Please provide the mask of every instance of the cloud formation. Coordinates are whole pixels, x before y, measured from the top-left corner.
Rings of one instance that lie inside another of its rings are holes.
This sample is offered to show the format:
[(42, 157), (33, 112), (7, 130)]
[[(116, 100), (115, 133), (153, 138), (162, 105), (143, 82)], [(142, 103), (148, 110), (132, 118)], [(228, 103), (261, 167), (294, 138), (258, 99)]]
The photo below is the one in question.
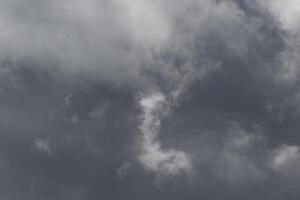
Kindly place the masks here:
[(127, 0), (27, 0), (0, 0), (0, 138), (0, 199), (14, 200), (25, 199), (65, 200), (100, 199), (205, 199), (253, 199), (264, 200), (278, 199), (293, 200), (299, 198), (300, 132), (299, 85), (299, 3), (295, 0), (282, 1), (276, 0)]
[(159, 173), (157, 174), (175, 175), (182, 172), (188, 172), (191, 167), (189, 156), (183, 152), (171, 149), (167, 150), (163, 150), (159, 142), (157, 139), (161, 121), (161, 117), (167, 114), (170, 105), (166, 102), (166, 98), (163, 94), (159, 93), (153, 93), (148, 96), (144, 97), (140, 100), (140, 104), (142, 108), (141, 124), (139, 128), (143, 135), (141, 140), (142, 150), (143, 153), (140, 157), (140, 159), (146, 169), (152, 171)]

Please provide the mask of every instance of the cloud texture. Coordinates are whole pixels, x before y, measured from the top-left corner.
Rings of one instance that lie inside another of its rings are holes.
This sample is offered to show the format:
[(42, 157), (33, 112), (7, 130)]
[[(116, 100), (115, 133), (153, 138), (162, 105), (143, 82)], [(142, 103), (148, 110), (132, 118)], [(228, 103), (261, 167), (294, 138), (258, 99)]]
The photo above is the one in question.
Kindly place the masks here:
[(43, 199), (47, 200), (120, 199), (191, 199), (222, 199), (295, 200), (299, 198), (300, 174), (300, 136), (299, 72), (300, 5), (297, 0), (282, 1), (278, 0), (66, 0), (0, 0), (0, 199), (9, 200)]

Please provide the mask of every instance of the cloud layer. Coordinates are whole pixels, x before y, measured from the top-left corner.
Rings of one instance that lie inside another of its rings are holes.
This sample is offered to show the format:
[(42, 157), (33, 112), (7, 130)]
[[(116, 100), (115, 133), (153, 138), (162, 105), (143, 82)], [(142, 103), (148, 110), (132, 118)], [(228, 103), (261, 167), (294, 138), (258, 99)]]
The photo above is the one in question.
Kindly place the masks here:
[(69, 0), (62, 1), (55, 0), (0, 0), (0, 123), (0, 199), (10, 200), (39, 199), (51, 200), (116, 199), (250, 199), (267, 200), (276, 199), (293, 200), (299, 197), (300, 176), (299, 97), (299, 46), (300, 30), (298, 26), (300, 18), (298, 2), (294, 0), (283, 1), (275, 0), (252, 1), (246, 0)]

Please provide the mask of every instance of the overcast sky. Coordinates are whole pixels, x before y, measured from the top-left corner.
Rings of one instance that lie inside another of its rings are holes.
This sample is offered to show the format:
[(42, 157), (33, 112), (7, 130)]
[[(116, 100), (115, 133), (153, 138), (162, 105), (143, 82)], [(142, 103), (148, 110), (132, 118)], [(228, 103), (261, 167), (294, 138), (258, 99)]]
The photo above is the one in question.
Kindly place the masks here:
[(298, 200), (300, 195), (300, 0), (25, 0), (0, 0), (0, 200), (217, 200)]

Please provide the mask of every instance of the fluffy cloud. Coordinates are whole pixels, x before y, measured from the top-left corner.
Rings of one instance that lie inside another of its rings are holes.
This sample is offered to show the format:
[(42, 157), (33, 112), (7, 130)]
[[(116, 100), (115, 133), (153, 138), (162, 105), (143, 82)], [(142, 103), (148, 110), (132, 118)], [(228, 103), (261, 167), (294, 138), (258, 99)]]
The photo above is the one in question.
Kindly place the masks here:
[(285, 50), (280, 53), (274, 65), (277, 65), (278, 71), (275, 76), (275, 77), (281, 81), (296, 81), (299, 74), (299, 59), (297, 55), (299, 54), (299, 48), (300, 28), (299, 30), (300, 15), (299, 2), (295, 0), (289, 0), (284, 2), (276, 0), (266, 0), (261, 2), (264, 7), (272, 14), (282, 30), (282, 34), (285, 34), (285, 37), (284, 37), (286, 45)]
[(157, 172), (160, 175), (176, 175), (182, 172), (185, 173), (190, 171), (191, 165), (190, 160), (188, 155), (183, 152), (171, 149), (169, 150), (163, 150), (160, 144), (157, 140), (158, 135), (161, 121), (161, 118), (166, 115), (169, 110), (169, 104), (163, 94), (159, 93), (153, 93), (148, 96), (144, 97), (140, 100), (140, 104), (143, 112), (141, 116), (141, 124), (139, 128), (142, 134), (141, 145), (142, 155), (141, 153), (140, 159), (146, 170)]
[(283, 1), (275, 0), (266, 0), (262, 2), (268, 3), (268, 7), (274, 12), (275, 18), (276, 16), (283, 27), (283, 28), (289, 31), (294, 31), (298, 29), (299, 23), (300, 14), (299, 3), (297, 0), (288, 0), (284, 2)]
[[(81, 73), (108, 81), (121, 82), (130, 82), (139, 78), (142, 69), (149, 65), (153, 66), (157, 65), (157, 59), (152, 55), (157, 53), (184, 54), (189, 63), (195, 59), (193, 50), (188, 48), (198, 38), (203, 41), (213, 32), (219, 35), (220, 39), (224, 41), (230, 50), (240, 53), (247, 49), (247, 34), (252, 31), (252, 27), (245, 24), (243, 12), (232, 2), (184, 1), (171, 2), (167, 0), (161, 1), (136, 1), (116, 0), (107, 2), (103, 0), (99, 1), (92, 0), (84, 1), (80, 0), (72, 1), (38, 1), (32, 0), (25, 3), (17, 0), (10, 1), (2, 0), (1, 5), (1, 17), (0, 26), (3, 31), (0, 36), (1, 52), (2, 59), (8, 58), (13, 60), (26, 59), (32, 59), (41, 65), (55, 65), (64, 70)], [(234, 35), (228, 33), (229, 29), (241, 29)], [(162, 66), (157, 66), (160, 71)]]
[[(57, 65), (63, 69), (78, 72), (78, 70), (90, 76), (94, 74), (102, 79), (118, 81), (124, 81), (125, 77), (130, 78), (136, 78), (137, 69), (139, 64), (139, 54), (154, 45), (157, 45), (168, 37), (168, 24), (164, 20), (155, 6), (145, 1), (110, 1), (112, 2), (90, 0), (86, 1), (79, 0), (75, 1), (37, 1), (33, 0), (25, 3), (17, 0), (13, 1), (4, 1), (0, 1), (1, 5), (1, 18), (0, 25), (3, 30), (0, 36), (1, 50), (1, 55), (2, 59), (8, 58), (13, 59), (32, 59), (43, 65), (51, 63)], [(150, 26), (154, 31), (149, 31)], [(145, 17), (145, 12), (149, 13)]]

